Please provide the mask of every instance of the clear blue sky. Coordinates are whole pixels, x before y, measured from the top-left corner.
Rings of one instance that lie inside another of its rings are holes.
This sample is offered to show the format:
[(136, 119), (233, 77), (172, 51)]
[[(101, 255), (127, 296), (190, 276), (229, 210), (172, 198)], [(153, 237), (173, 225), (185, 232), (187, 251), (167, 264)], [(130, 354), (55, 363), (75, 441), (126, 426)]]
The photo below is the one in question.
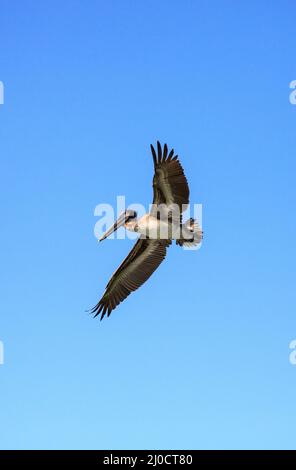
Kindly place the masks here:
[[(295, 1), (113, 1), (0, 1), (0, 79), (5, 85), (5, 104), (0, 106), (1, 269), (0, 338), (5, 348), (5, 364), (0, 367), (0, 447), (5, 449), (56, 448), (296, 448), (296, 368), (289, 363), (289, 342), (296, 338), (295, 257), (295, 151), (296, 107), (289, 104), (289, 83), (296, 78), (295, 39)], [(115, 204), (117, 195), (125, 194), (127, 202), (151, 203), (152, 160), (148, 145), (158, 139), (165, 141), (179, 153), (190, 184), (192, 202), (202, 202), (205, 237), (201, 250), (194, 252), (171, 247), (166, 260), (150, 280), (119, 307), (106, 321), (98, 322), (84, 312), (98, 301), (109, 277), (134, 244), (130, 240), (108, 240), (98, 246), (93, 234), (95, 206), (101, 202)]]

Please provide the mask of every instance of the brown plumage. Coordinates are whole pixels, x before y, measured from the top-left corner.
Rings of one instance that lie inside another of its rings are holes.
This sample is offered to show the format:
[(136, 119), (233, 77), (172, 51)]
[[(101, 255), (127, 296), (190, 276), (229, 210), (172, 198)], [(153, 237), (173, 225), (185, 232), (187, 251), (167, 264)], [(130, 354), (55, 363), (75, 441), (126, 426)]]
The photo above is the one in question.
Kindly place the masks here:
[(107, 312), (108, 317), (112, 310), (128, 296), (133, 291), (139, 288), (154, 272), (165, 258), (166, 254), (166, 247), (172, 242), (161, 240), (138, 239), (136, 243), (131, 251), (126, 258), (113, 275), (108, 283), (104, 294), (102, 298), (98, 303), (91, 311), (96, 316), (101, 314), (101, 321)]
[(162, 152), (161, 144), (157, 141), (157, 154), (152, 144), (151, 148), (154, 164), (154, 168), (155, 172), (153, 180), (153, 188), (154, 194), (153, 201), (153, 205), (157, 206), (160, 204), (164, 204), (168, 206), (171, 204), (178, 204), (180, 212), (183, 212), (189, 204), (189, 190), (188, 183), (181, 165), (178, 159), (178, 155), (174, 156), (174, 150), (172, 149), (168, 155), (168, 149), (166, 143)]

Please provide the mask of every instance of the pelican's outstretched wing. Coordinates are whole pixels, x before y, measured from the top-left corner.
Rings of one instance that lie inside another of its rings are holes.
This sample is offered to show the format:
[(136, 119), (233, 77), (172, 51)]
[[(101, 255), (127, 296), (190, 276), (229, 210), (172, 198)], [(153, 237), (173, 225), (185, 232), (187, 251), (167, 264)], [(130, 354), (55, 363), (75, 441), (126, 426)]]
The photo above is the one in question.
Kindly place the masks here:
[(133, 291), (139, 288), (153, 273), (158, 267), (164, 259), (166, 255), (166, 248), (170, 243), (170, 241), (164, 240), (151, 240), (142, 238), (138, 240), (129, 254), (113, 275), (107, 285), (104, 295), (95, 307), (90, 311), (96, 315), (101, 314), (101, 321), (107, 312), (108, 317), (112, 310), (128, 296)]
[(162, 204), (169, 206), (175, 203), (179, 208), (180, 213), (184, 211), (189, 203), (189, 190), (188, 183), (181, 165), (178, 159), (178, 155), (174, 156), (174, 152), (173, 148), (168, 154), (168, 148), (166, 143), (162, 149), (160, 143), (157, 141), (157, 154), (152, 144), (151, 149), (153, 157), (155, 173), (153, 180), (153, 188), (154, 194), (153, 203), (154, 207), (158, 206)]

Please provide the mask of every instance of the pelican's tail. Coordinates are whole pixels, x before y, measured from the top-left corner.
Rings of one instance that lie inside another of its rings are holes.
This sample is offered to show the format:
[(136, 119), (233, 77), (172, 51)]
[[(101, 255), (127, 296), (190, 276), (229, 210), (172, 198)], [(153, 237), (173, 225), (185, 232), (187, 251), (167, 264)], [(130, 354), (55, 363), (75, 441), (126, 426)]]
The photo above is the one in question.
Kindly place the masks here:
[(176, 240), (176, 244), (180, 246), (182, 246), (190, 248), (197, 246), (201, 241), (203, 237), (203, 232), (197, 220), (192, 218), (189, 219), (189, 220), (182, 225), (182, 229), (181, 231), (182, 235), (181, 238)]

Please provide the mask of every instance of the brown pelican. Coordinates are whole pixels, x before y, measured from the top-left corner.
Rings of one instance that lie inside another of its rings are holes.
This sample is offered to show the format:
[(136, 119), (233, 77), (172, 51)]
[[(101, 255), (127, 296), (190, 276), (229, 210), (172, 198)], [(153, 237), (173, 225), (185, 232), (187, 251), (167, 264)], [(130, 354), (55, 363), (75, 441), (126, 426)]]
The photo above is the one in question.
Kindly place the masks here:
[(112, 227), (101, 237), (100, 242), (122, 226), (131, 231), (139, 232), (140, 236), (130, 253), (115, 272), (109, 281), (102, 298), (91, 311), (96, 316), (101, 314), (101, 321), (105, 315), (109, 316), (112, 310), (132, 292), (139, 288), (152, 274), (165, 258), (167, 248), (174, 239), (179, 246), (189, 246), (198, 244), (202, 237), (202, 232), (196, 220), (190, 219), (182, 225), (182, 214), (189, 204), (189, 190), (187, 180), (177, 155), (175, 157), (173, 148), (169, 153), (166, 143), (163, 148), (157, 141), (157, 153), (151, 144), (151, 148), (154, 164), (153, 191), (154, 195), (152, 207), (149, 213), (138, 219), (136, 211), (130, 210), (124, 211)]

